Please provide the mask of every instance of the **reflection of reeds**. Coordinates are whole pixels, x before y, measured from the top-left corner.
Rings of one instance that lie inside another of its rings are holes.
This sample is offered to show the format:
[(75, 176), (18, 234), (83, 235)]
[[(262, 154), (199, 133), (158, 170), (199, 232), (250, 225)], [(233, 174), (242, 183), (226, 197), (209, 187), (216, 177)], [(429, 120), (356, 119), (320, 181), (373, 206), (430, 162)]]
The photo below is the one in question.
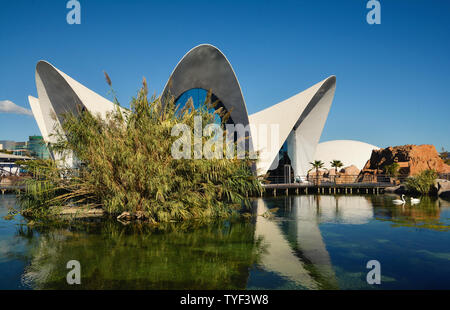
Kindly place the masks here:
[[(377, 215), (376, 220), (393, 222), (393, 227), (399, 227), (401, 226), (419, 228), (441, 231), (450, 231), (450, 225), (441, 222), (440, 217), (441, 217), (440, 208), (438, 203), (439, 201), (431, 197), (423, 196), (420, 203), (412, 206), (408, 204), (405, 206), (394, 206), (384, 211), (389, 213), (387, 218), (381, 214)], [(389, 203), (390, 203), (391, 198), (384, 196), (373, 197), (374, 203), (383, 205)]]
[[(33, 288), (44, 289), (205, 289), (242, 289), (246, 287), (249, 268), (258, 261), (259, 243), (254, 241), (254, 224), (244, 221), (219, 221), (207, 225), (195, 224), (191, 226), (184, 224), (167, 224), (163, 231), (150, 225), (134, 224), (123, 226), (113, 221), (107, 221), (99, 224), (69, 229), (56, 229), (42, 232), (39, 238), (32, 238), (31, 263), (26, 270), (26, 278)], [(74, 259), (80, 260), (82, 268), (82, 285), (77, 287), (68, 286), (65, 279), (67, 270), (59, 267)]]

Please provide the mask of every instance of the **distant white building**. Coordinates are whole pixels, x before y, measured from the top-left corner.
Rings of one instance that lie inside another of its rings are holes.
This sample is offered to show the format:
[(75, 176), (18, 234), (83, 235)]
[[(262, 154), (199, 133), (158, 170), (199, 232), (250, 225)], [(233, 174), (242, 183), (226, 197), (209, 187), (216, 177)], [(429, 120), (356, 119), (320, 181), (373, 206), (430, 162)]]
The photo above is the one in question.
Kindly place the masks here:
[(351, 140), (332, 140), (334, 141), (329, 141), (318, 144), (314, 157), (314, 160), (319, 160), (324, 162), (324, 168), (331, 169), (330, 161), (334, 160), (339, 160), (346, 166), (354, 165), (361, 170), (369, 159), (373, 150), (378, 150), (379, 147), (362, 142)]

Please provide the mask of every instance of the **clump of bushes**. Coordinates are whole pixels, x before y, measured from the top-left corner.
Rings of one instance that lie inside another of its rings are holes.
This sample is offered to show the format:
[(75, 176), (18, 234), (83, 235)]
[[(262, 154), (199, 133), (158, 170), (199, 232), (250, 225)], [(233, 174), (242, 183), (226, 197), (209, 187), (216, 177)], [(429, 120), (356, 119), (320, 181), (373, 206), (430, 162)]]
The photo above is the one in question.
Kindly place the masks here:
[(408, 189), (411, 191), (417, 192), (423, 195), (428, 195), (431, 191), (433, 187), (438, 175), (436, 171), (432, 170), (425, 170), (416, 176), (407, 178), (406, 182), (405, 183)]
[[(177, 124), (184, 124), (194, 128), (194, 116), (202, 116), (204, 126), (214, 122), (215, 114), (220, 114), (224, 123), (230, 115), (219, 108), (213, 113), (209, 112), (216, 104), (211, 102), (209, 93), (205, 103), (196, 109), (190, 99), (183, 108), (175, 106), (173, 98), (167, 100), (166, 104), (162, 104), (161, 98), (153, 96), (149, 98), (145, 81), (143, 86), (131, 103), (131, 111), (125, 113), (118, 108), (105, 119), (80, 110), (78, 115), (64, 115), (62, 131), (57, 134), (58, 142), (52, 145), (53, 152), (76, 158), (77, 168), (64, 168), (48, 161), (30, 162), (24, 163), (26, 169), (34, 176), (28, 183), (27, 190), (20, 198), (24, 209), (44, 211), (51, 206), (71, 205), (100, 207), (110, 214), (129, 212), (154, 223), (202, 218), (225, 217), (249, 205), (248, 196), (258, 194), (262, 189), (259, 181), (250, 170), (255, 161), (250, 159), (227, 159), (224, 154), (223, 159), (174, 159), (171, 154), (172, 143), (178, 138), (171, 135), (172, 128)], [(203, 137), (203, 144), (208, 137)]]

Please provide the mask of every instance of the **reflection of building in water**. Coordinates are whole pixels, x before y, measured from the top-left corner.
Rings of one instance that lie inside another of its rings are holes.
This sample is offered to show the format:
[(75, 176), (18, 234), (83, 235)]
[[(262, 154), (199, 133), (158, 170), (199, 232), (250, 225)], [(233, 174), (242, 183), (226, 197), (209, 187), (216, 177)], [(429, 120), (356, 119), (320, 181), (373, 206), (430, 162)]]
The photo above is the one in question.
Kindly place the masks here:
[[(319, 289), (318, 284), (305, 268), (304, 263), (297, 257), (293, 248), (292, 248), (277, 222), (258, 215), (256, 223), (255, 239), (262, 237), (266, 250), (262, 256), (260, 262), (263, 267), (280, 275), (309, 289)], [(265, 213), (268, 209), (263, 199), (257, 199), (255, 202), (257, 206), (257, 214), (259, 215)]]
[(292, 198), (290, 217), (295, 221), (289, 221), (288, 225), (295, 229), (297, 245), (298, 249), (306, 260), (311, 263), (314, 270), (322, 278), (322, 285), (326, 285), (327, 288), (337, 288), (337, 282), (329, 254), (327, 251), (318, 225), (321, 221), (322, 211), (328, 211), (329, 208), (324, 208), (321, 206), (321, 202), (315, 202), (308, 199), (313, 196), (297, 196)]
[[(326, 288), (338, 288), (336, 277), (332, 265), (330, 257), (320, 231), (319, 224), (323, 222), (338, 222), (342, 224), (365, 224), (373, 218), (373, 210), (370, 201), (363, 197), (305, 196), (286, 197), (285, 216), (290, 220), (281, 222), (267, 219), (261, 216), (257, 217), (255, 234), (257, 239), (262, 236), (266, 251), (262, 256), (260, 262), (263, 268), (276, 273), (288, 279), (309, 289)], [(257, 213), (261, 215), (268, 210), (267, 202), (262, 199), (258, 199), (254, 202), (257, 206)]]
[(320, 196), (302, 196), (294, 197), (294, 199), (298, 199), (296, 205), (301, 207), (303, 209), (312, 209), (308, 212), (315, 212), (319, 222), (337, 222), (345, 224), (364, 224), (370, 221), (373, 217), (373, 208), (371, 202), (364, 197), (360, 196), (333, 196), (324, 195)]

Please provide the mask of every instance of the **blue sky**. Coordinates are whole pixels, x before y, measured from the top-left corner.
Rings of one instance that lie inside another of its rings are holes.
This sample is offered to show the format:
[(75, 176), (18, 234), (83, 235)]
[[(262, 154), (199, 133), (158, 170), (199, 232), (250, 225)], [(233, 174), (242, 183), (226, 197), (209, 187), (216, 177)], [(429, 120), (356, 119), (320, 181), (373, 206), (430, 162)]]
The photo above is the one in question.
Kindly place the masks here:
[[(349, 139), (358, 140), (380, 146), (408, 144), (434, 144), (439, 151), (443, 147), (450, 149), (449, 95), (450, 49), (450, 0), (381, 0), (381, 25), (366, 24), (366, 0), (316, 1), (219, 1), (173, 0), (155, 1), (81, 0), (81, 25), (67, 25), (66, 20), (66, 0), (14, 1), (0, 0), (0, 100), (10, 100), (20, 106), (28, 108), (27, 95), (37, 95), (33, 71), (38, 60), (45, 59), (78, 81), (107, 98), (108, 89), (102, 71), (108, 72), (122, 105), (126, 105), (139, 88), (143, 75), (147, 78), (151, 90), (160, 93), (174, 67), (185, 53), (198, 44), (209, 43), (221, 49), (230, 61), (239, 79), (249, 112), (254, 113), (296, 94), (331, 75), (337, 75), (337, 87), (335, 97), (321, 140)], [(25, 140), (28, 135), (39, 134), (38, 128), (32, 116), (0, 113), (0, 139)]]

